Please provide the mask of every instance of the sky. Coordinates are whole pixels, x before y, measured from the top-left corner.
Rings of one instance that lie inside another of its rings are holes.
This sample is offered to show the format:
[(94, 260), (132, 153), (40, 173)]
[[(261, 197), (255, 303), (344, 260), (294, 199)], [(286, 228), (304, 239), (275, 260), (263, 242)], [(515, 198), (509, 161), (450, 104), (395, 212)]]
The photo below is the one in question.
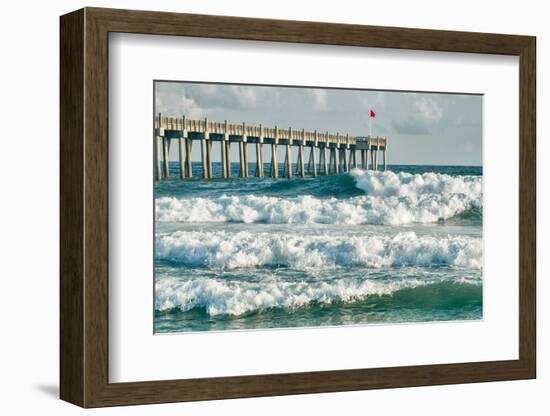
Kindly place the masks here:
[[(292, 128), (364, 136), (369, 135), (369, 110), (373, 110), (376, 115), (372, 122), (372, 135), (386, 136), (388, 140), (388, 164), (455, 165), (482, 166), (482, 95), (340, 89), (300, 87), (175, 82), (155, 81), (155, 114), (161, 113), (167, 116), (194, 118), (207, 118), (212, 121), (226, 121), (233, 123), (261, 124), (266, 127)], [(194, 146), (192, 156), (194, 160), (200, 160), (199, 146)], [(171, 146), (170, 159), (177, 160), (177, 146)], [(213, 155), (214, 161), (218, 160), (220, 152), (214, 143)], [(237, 145), (232, 147), (232, 158), (236, 160)], [(270, 157), (269, 148), (263, 160), (268, 161)], [(254, 152), (249, 152), (251, 163), (254, 159)]]

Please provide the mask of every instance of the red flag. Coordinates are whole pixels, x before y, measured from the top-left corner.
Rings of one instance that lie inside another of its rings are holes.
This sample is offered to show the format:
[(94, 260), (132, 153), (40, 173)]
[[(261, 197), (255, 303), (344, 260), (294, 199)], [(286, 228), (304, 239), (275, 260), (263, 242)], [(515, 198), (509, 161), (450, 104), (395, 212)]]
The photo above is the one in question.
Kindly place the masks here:
[(370, 118), (375, 118), (376, 115), (374, 111), (372, 110), (370, 110)]

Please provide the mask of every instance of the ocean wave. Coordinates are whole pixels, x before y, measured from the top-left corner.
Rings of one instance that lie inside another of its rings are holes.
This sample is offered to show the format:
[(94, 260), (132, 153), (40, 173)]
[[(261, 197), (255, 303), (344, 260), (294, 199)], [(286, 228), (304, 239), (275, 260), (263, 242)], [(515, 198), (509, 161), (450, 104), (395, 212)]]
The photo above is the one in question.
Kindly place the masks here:
[(350, 174), (355, 178), (357, 187), (365, 192), (367, 195), (385, 197), (418, 197), (422, 195), (429, 195), (433, 194), (446, 195), (452, 195), (459, 194), (471, 196), (478, 196), (482, 194), (482, 176), (453, 176), (445, 174), (431, 172), (420, 174), (412, 174), (404, 172), (395, 173), (390, 171), (380, 172), (367, 171), (358, 169), (353, 169)]
[(160, 197), (155, 200), (155, 210), (156, 222), (234, 222), (253, 223), (260, 222), (276, 224), (306, 224), (310, 223), (355, 225), (362, 224), (385, 224), (394, 225), (414, 223), (432, 223), (445, 220), (471, 212), (482, 212), (482, 186), (481, 177), (469, 176), (455, 176), (433, 173), (417, 174), (363, 171), (355, 169), (350, 173), (355, 179), (355, 186), (363, 191), (364, 195), (341, 199), (335, 197), (327, 198), (320, 198), (309, 195), (290, 197), (251, 195), (224, 195), (213, 198), (197, 197), (188, 198)]
[(359, 267), (376, 268), (410, 266), (439, 266), (472, 269), (482, 269), (482, 238), (463, 236), (419, 236), (413, 232), (401, 232), (394, 235), (308, 235), (260, 232), (262, 233), (216, 231), (212, 232), (192, 231), (175, 231), (177, 232), (157, 235), (155, 259), (176, 262), (185, 266), (230, 269), (269, 267), (288, 267), (300, 269), (336, 267)]
[[(172, 277), (157, 280), (155, 288), (155, 310), (160, 311), (170, 311), (176, 309), (183, 312), (201, 308), (210, 316), (226, 315), (237, 316), (248, 313), (277, 308), (293, 310), (314, 305), (324, 305), (336, 303), (351, 303), (362, 302), (377, 297), (395, 296), (394, 301), (409, 307), (432, 307), (441, 305), (434, 305), (434, 295), (443, 291), (446, 295), (456, 301), (457, 293), (459, 298), (470, 297), (479, 298), (481, 280), (466, 280), (450, 282), (431, 282), (415, 279), (396, 281), (385, 281), (349, 279), (340, 279), (318, 282), (287, 282), (274, 279), (262, 282), (227, 281), (204, 278), (185, 280)], [(460, 293), (460, 288), (473, 288), (473, 293)], [(438, 287), (436, 289), (423, 294), (422, 288)], [(426, 304), (428, 299), (432, 299), (431, 304)], [(438, 299), (439, 303), (446, 300)]]

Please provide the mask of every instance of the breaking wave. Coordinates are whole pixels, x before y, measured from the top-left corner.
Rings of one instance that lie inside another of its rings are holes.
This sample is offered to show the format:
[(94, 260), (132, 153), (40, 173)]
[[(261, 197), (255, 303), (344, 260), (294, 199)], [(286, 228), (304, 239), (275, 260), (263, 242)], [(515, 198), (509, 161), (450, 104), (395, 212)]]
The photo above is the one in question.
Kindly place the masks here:
[(275, 267), (288, 267), (300, 269), (336, 267), (362, 267), (375, 268), (413, 266), (431, 267), (432, 266), (471, 269), (482, 269), (482, 238), (463, 236), (419, 236), (413, 232), (401, 232), (394, 235), (309, 235), (282, 233), (253, 233), (245, 231), (237, 232), (216, 231), (212, 232), (194, 231), (177, 231), (172, 233), (158, 235), (156, 241), (156, 259), (169, 261), (190, 267), (204, 267), (230, 270), (244, 268)]
[[(463, 216), (469, 219), (481, 220), (483, 204), (482, 199), (482, 178), (478, 176), (453, 176), (436, 173), (413, 174), (403, 173), (363, 171), (355, 169), (349, 174), (354, 178), (354, 182), (342, 182), (342, 186), (354, 186), (365, 194), (342, 199), (334, 197), (322, 198), (309, 195), (286, 197), (263, 195), (222, 195), (214, 198), (196, 197), (189, 198), (161, 197), (156, 199), (156, 220), (160, 222), (181, 222), (185, 223), (202, 222), (227, 222), (287, 224), (307, 224), (311, 223), (356, 225), (363, 224), (384, 224), (395, 225), (415, 223), (433, 223)], [(347, 189), (342, 189), (343, 194), (349, 193)]]
[(155, 309), (159, 311), (167, 311), (178, 310), (182, 312), (201, 309), (211, 316), (226, 315), (239, 316), (247, 313), (276, 308), (292, 310), (309, 306), (342, 303), (350, 304), (378, 298), (392, 296), (392, 302), (407, 306), (416, 305), (422, 307), (441, 307), (451, 298), (454, 302), (458, 300), (465, 303), (472, 302), (480, 302), (481, 290), (481, 281), (473, 279), (464, 279), (460, 281), (450, 281), (432, 282), (415, 279), (395, 281), (384, 281), (349, 279), (315, 282), (287, 282), (274, 279), (267, 282), (224, 281), (205, 278), (197, 278), (190, 280), (181, 280), (172, 277), (160, 279), (156, 284)]

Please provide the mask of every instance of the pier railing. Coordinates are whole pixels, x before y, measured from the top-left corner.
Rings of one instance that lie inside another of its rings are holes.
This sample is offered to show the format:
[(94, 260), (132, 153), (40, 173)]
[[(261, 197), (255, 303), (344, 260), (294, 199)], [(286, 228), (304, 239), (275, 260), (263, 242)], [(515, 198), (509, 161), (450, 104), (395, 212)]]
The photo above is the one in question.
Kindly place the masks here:
[[(227, 178), (231, 176), (231, 160), (230, 149), (232, 143), (238, 143), (239, 147), (240, 177), (248, 177), (248, 144), (256, 144), (256, 176), (264, 177), (263, 145), (271, 145), (270, 177), (279, 177), (278, 145), (286, 145), (283, 176), (290, 178), (293, 172), (292, 148), (298, 146), (296, 174), (303, 177), (307, 174), (312, 176), (334, 174), (347, 171), (358, 166), (356, 152), (361, 151), (361, 166), (365, 169), (369, 169), (369, 152), (372, 169), (378, 170), (378, 152), (382, 152), (384, 169), (387, 165), (386, 155), (387, 145), (387, 137), (354, 136), (347, 134), (334, 133), (292, 128), (268, 127), (243, 123), (214, 122), (207, 119), (191, 119), (184, 117), (170, 117), (159, 115), (155, 117), (156, 163), (157, 180), (169, 176), (168, 162), (170, 145), (173, 139), (179, 141), (180, 178), (191, 178), (193, 174), (191, 156), (193, 141), (200, 141), (203, 179), (213, 178), (212, 163), (212, 142), (219, 142), (221, 151), (222, 177)], [(305, 169), (305, 148), (309, 148), (309, 161)]]

